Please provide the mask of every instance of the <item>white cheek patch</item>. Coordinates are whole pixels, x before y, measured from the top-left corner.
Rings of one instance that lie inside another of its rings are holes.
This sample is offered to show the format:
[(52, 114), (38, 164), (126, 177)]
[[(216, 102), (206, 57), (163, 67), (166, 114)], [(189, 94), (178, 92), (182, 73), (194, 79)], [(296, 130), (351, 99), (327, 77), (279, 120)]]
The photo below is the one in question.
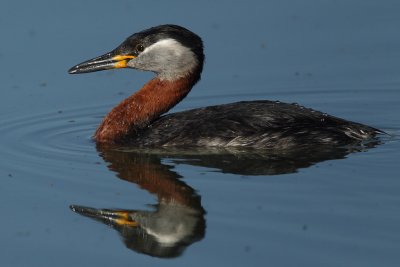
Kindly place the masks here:
[(142, 55), (146, 54), (147, 53), (151, 53), (155, 51), (159, 52), (160, 51), (170, 51), (176, 53), (177, 56), (182, 54), (186, 50), (191, 50), (183, 46), (177, 41), (174, 39), (170, 38), (168, 39), (164, 39), (157, 42), (146, 48), (142, 53)]
[(152, 71), (157, 73), (160, 79), (174, 80), (185, 76), (192, 72), (199, 63), (195, 55), (191, 50), (191, 49), (183, 45), (174, 39), (170, 38), (168, 39), (164, 39), (157, 42), (148, 47), (134, 60), (132, 60), (132, 67), (139, 69)]

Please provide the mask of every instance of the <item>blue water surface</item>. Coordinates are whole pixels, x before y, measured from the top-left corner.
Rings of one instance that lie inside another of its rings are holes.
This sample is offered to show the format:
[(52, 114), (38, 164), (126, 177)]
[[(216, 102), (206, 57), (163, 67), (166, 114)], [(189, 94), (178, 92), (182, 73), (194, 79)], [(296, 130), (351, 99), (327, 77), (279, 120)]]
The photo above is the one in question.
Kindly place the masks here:
[[(313, 0), (299, 1), (100, 1), (1, 1), (0, 6), (0, 148), (0, 207), (2, 214), (0, 225), (0, 266), (321, 266), (400, 266), (400, 151), (400, 34), (400, 2), (392, 0), (378, 1)], [(202, 79), (185, 100), (172, 111), (243, 100), (266, 99), (294, 102), (344, 118), (377, 127), (387, 132), (380, 145), (352, 153), (345, 151), (325, 154), (312, 161), (302, 159), (308, 155), (298, 155), (290, 160), (242, 155), (193, 156), (187, 150), (172, 154), (161, 152), (147, 154), (106, 151), (97, 148), (91, 137), (100, 121), (110, 108), (142, 86), (153, 74), (130, 70), (122, 70), (70, 76), (66, 71), (74, 65), (113, 49), (132, 33), (164, 23), (180, 24), (199, 34), (204, 40), (206, 59)], [(176, 247), (161, 245), (142, 232), (116, 228), (73, 212), (69, 205), (145, 212), (179, 219), (177, 230), (191, 229)], [(187, 203), (188, 209), (176, 209), (163, 203), (164, 198)], [(143, 173), (156, 179), (139, 179)]]

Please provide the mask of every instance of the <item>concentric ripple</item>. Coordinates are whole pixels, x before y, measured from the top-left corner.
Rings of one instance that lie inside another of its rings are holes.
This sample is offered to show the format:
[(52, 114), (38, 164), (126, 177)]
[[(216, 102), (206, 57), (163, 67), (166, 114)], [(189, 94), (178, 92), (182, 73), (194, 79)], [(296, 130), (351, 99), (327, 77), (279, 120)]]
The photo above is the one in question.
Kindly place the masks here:
[(94, 106), (67, 110), (54, 111), (46, 113), (35, 114), (7, 120), (2, 120), (0, 128), (0, 133), (2, 141), (2, 155), (3, 159), (0, 165), (7, 169), (14, 170), (20, 170), (24, 169), (30, 172), (33, 170), (41, 170), (38, 168), (52, 168), (59, 169), (59, 167), (76, 162), (82, 163), (95, 161), (97, 154), (91, 137), (96, 127), (107, 108), (103, 106)]

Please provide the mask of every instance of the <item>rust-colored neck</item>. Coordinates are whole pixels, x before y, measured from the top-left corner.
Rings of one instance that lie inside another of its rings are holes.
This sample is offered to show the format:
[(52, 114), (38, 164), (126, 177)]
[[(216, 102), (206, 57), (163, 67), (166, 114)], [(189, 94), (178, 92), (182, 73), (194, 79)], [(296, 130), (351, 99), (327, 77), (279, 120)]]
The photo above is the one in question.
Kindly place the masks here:
[(120, 104), (113, 108), (109, 114), (104, 119), (98, 128), (94, 136), (96, 142), (113, 144), (117, 143), (121, 143), (132, 135), (138, 130), (145, 128), (161, 115), (171, 109), (187, 95), (194, 84), (197, 80), (189, 76), (173, 81), (161, 80), (156, 77), (143, 86), (140, 90), (121, 102)]

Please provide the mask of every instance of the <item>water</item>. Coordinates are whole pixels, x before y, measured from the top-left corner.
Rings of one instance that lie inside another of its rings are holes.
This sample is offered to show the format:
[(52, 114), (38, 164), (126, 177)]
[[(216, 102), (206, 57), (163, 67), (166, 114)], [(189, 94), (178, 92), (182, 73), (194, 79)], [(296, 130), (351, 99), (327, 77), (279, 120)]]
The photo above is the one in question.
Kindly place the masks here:
[[(399, 248), (400, 238), (399, 156), (400, 42), (398, 33), (400, 4), (396, 1), (338, 1), (261, 1), (237, 3), (223, 2), (148, 1), (144, 2), (118, 1), (113, 2), (89, 1), (78, 3), (46, 1), (0, 3), (0, 27), (2, 34), (0, 49), (1, 104), (0, 113), (0, 206), (3, 214), (0, 226), (1, 266), (107, 266), (111, 265), (172, 266), (396, 266), (400, 264)], [(294, 102), (335, 115), (380, 128), (390, 133), (381, 145), (352, 153), (348, 151), (314, 151), (312, 155), (287, 155), (283, 157), (252, 154), (213, 153), (209, 156), (182, 151), (152, 153), (107, 151), (97, 148), (90, 138), (101, 118), (110, 108), (146, 82), (152, 74), (125, 70), (71, 76), (66, 73), (69, 67), (112, 49), (131, 33), (162, 23), (175, 23), (188, 27), (204, 38), (207, 58), (202, 80), (189, 95), (174, 111), (214, 104), (253, 99), (267, 99)], [(149, 215), (156, 221), (166, 219), (172, 223), (153, 229), (164, 242), (164, 246), (135, 228), (118, 229), (108, 218), (100, 222), (73, 212), (70, 205), (126, 211)], [(179, 235), (168, 235), (168, 229), (177, 229)]]

